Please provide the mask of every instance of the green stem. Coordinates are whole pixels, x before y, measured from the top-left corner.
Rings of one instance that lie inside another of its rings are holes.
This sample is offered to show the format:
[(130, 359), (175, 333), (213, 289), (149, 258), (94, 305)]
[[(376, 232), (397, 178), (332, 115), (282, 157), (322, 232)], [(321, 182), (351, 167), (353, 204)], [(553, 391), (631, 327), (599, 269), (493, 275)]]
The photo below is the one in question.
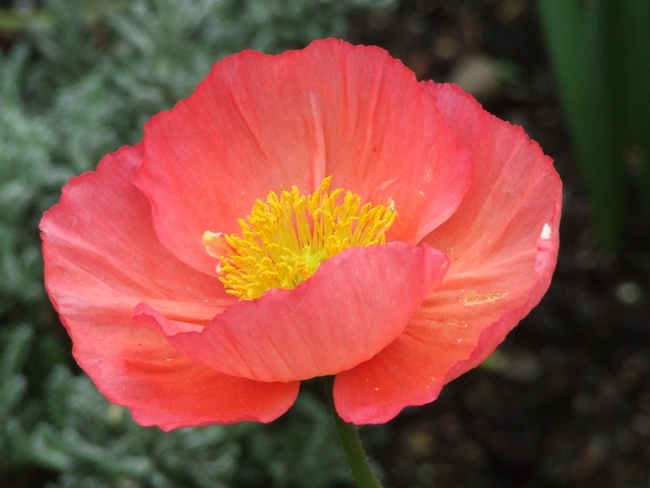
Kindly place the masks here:
[(353, 424), (345, 422), (338, 414), (335, 408), (332, 394), (333, 388), (334, 376), (324, 377), (324, 384), (340, 441), (348, 464), (358, 488), (383, 488), (372, 471), (367, 457), (365, 453), (359, 436), (357, 427)]

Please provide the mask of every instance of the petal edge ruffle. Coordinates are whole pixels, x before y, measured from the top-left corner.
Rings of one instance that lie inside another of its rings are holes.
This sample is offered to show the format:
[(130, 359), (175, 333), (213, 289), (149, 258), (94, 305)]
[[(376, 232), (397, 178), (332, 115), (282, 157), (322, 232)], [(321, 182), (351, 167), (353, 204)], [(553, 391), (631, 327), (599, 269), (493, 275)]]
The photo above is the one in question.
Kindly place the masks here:
[(475, 164), (476, 178), (459, 209), (450, 219), (426, 237), (425, 241), (450, 255), (450, 269), (440, 286), (433, 291), (399, 338), (370, 360), (337, 376), (334, 386), (334, 398), (337, 410), (346, 421), (361, 424), (387, 422), (406, 406), (423, 404), (435, 400), (442, 386), (482, 362), (539, 300), (548, 287), (555, 264), (559, 242), (558, 233), (561, 204), (561, 183), (550, 159), (544, 155), (538, 145), (529, 139), (520, 128), (497, 119), (486, 112), (467, 94), (454, 85), (439, 85), (429, 82), (424, 85), (436, 96), (442, 114), (458, 133), (460, 144), (472, 153)]
[(294, 401), (298, 392), (298, 383), (263, 383), (227, 376), (190, 361), (172, 348), (161, 333), (131, 321), (132, 308), (145, 298), (170, 316), (199, 324), (207, 323), (228, 303), (219, 298), (225, 294), (216, 277), (211, 278), (178, 261), (156, 241), (148, 202), (129, 181), (141, 162), (141, 147), (125, 147), (103, 159), (97, 170), (74, 179), (64, 188), (60, 203), (45, 213), (41, 222), (46, 289), (73, 341), (73, 355), (84, 371), (92, 378), (98, 389), (112, 401), (130, 408), (135, 419), (143, 425), (158, 425), (164, 429), (213, 423), (228, 423), (246, 420), (271, 421), (286, 411)]
[(173, 110), (156, 115), (145, 127), (143, 164), (134, 182), (150, 200), (158, 238), (178, 259), (212, 276), (216, 265), (201, 246), (203, 232), (239, 233), (238, 220), (247, 216), (256, 200), (296, 185), (303, 195), (315, 191), (325, 176), (333, 175), (332, 188), (343, 188), (361, 196), (363, 202), (388, 204), (369, 200), (385, 182), (399, 181), (392, 196), (400, 218), (387, 234), (388, 240), (400, 240), (412, 245), (454, 213), (472, 179), (471, 156), (458, 146), (455, 135), (436, 107), (434, 98), (418, 84), (413, 73), (383, 50), (375, 47), (354, 46), (336, 39), (316, 41), (302, 51), (290, 51), (274, 56), (248, 51), (221, 60), (190, 97), (178, 103)]

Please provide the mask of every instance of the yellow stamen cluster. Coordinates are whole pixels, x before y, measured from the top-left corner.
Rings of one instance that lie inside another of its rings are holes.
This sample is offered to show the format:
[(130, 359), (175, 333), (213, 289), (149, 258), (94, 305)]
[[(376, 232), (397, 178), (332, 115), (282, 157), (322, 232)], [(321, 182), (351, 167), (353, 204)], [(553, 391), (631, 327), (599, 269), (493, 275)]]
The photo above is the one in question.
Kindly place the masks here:
[(312, 276), (322, 262), (348, 248), (358, 246), (363, 247), (385, 243), (385, 233), (392, 225), (397, 215), (393, 205), (388, 206), (367, 204), (361, 206), (361, 196), (348, 191), (343, 195), (344, 189), (329, 191), (331, 176), (324, 179), (319, 189), (310, 195), (301, 195), (296, 185), (289, 191), (283, 190), (279, 196), (272, 190), (265, 201), (257, 200), (246, 220), (240, 219), (241, 236), (236, 234), (224, 235), (219, 233), (205, 232), (202, 242), (209, 254), (221, 260), (217, 270), (227, 292), (243, 299), (255, 299), (271, 288), (292, 289), (300, 283)]

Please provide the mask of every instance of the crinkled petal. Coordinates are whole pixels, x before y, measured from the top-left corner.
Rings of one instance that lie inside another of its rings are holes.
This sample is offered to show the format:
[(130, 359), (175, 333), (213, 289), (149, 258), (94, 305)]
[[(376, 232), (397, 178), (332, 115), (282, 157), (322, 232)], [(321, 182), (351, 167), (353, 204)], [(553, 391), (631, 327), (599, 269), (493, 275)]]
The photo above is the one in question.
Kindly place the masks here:
[(338, 412), (345, 420), (359, 424), (384, 422), (392, 418), (405, 406), (423, 404), (434, 400), (444, 384), (477, 365), (487, 357), (531, 308), (537, 304), (548, 287), (557, 257), (559, 242), (558, 231), (561, 206), (561, 183), (551, 161), (523, 131), (486, 113), (471, 97), (455, 86), (428, 83), (424, 86), (435, 95), (444, 117), (458, 131), (460, 144), (472, 153), (475, 166), (475, 179), (460, 207), (449, 220), (426, 237), (425, 241), (450, 255), (450, 269), (442, 284), (430, 294), (400, 337), (372, 359), (337, 376), (334, 388), (334, 398)]
[[(201, 245), (201, 237), (206, 230), (228, 233), (238, 232), (237, 220), (248, 215), (255, 200), (296, 185), (302, 193), (312, 193), (326, 176), (333, 175), (332, 188), (341, 187), (359, 194), (365, 202), (378, 195), (394, 199), (399, 217), (387, 237), (414, 244), (453, 213), (471, 182), (471, 161), (467, 152), (459, 148), (453, 131), (440, 115), (433, 97), (417, 83), (412, 72), (379, 48), (355, 46), (333, 39), (313, 42), (308, 48), (273, 56), (247, 51), (220, 61), (193, 95), (172, 110), (155, 116), (145, 127), (145, 159), (135, 182), (152, 203), (156, 231), (164, 245), (179, 259), (207, 273), (214, 273), (214, 264)], [(385, 195), (387, 181), (393, 193)]]
[(180, 262), (157, 241), (152, 224), (149, 201), (129, 182), (142, 160), (141, 146), (133, 148), (126, 147), (102, 160), (96, 172), (87, 173), (70, 181), (63, 191), (61, 202), (45, 213), (41, 222), (46, 288), (73, 341), (75, 358), (103, 393), (113, 402), (128, 406), (137, 420), (146, 425), (159, 425), (166, 429), (182, 426), (253, 419), (269, 421), (283, 413), (292, 403), (297, 393), (298, 385), (264, 384), (227, 376), (190, 361), (170, 346), (161, 333), (131, 321), (133, 307), (145, 299), (170, 317), (200, 326), (207, 323), (232, 301), (218, 281)]
[(75, 358), (93, 380), (99, 389), (110, 401), (129, 407), (135, 421), (144, 426), (156, 425), (167, 431), (181, 427), (232, 423), (246, 421), (271, 422), (287, 411), (296, 400), (299, 390), (299, 382), (285, 383), (267, 383), (221, 374), (185, 357), (172, 347), (160, 332), (125, 319), (129, 311), (125, 308), (115, 311), (113, 318), (101, 313), (91, 322), (63, 318), (73, 340)]
[(226, 293), (216, 277), (210, 278), (175, 259), (157, 240), (152, 226), (151, 213), (148, 200), (129, 182), (141, 163), (141, 145), (134, 148), (125, 147), (116, 153), (106, 156), (100, 163), (97, 170), (73, 179), (65, 186), (60, 203), (45, 213), (40, 225), (47, 257), (46, 264), (53, 272), (47, 282), (50, 292), (57, 292), (56, 285), (77, 286), (75, 302), (81, 307), (99, 300), (123, 300), (128, 299), (140, 301), (144, 298), (158, 300), (160, 306), (178, 311), (179, 316), (184, 316), (183, 306), (195, 310), (187, 312), (191, 316), (199, 314), (196, 320), (206, 322), (233, 301)]
[(398, 336), (429, 290), (438, 285), (449, 263), (445, 255), (427, 246), (415, 247), (395, 241), (383, 246), (349, 249), (323, 263), (313, 276), (292, 290), (270, 290), (259, 299), (240, 302), (220, 314), (201, 331), (182, 332), (183, 325), (172, 323), (145, 303), (135, 308), (134, 319), (149, 325), (158, 324), (172, 345), (189, 357), (221, 373), (262, 381), (293, 381), (334, 374), (355, 366), (375, 355)]

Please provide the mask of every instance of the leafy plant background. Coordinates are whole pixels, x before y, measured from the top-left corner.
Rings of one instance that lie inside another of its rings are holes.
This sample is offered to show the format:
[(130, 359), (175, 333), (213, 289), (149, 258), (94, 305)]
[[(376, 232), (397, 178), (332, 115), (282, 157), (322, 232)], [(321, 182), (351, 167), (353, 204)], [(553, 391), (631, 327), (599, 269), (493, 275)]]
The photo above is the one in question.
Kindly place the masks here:
[[(485, 364), (448, 385), (434, 404), (407, 410), (390, 423), (361, 430), (365, 445), (379, 462), (385, 480), (393, 487), (552, 488), (647, 488), (650, 484), (650, 223), (640, 210), (642, 198), (630, 184), (624, 222), (625, 238), (617, 255), (601, 253), (544, 49), (533, 0), (28, 0), (0, 0), (0, 486), (9, 488), (66, 487), (351, 487), (330, 420), (316, 387), (308, 382), (290, 413), (270, 425), (245, 424), (180, 430), (168, 433), (134, 424), (126, 409), (107, 403), (70, 357), (71, 344), (43, 291), (38, 222), (42, 213), (59, 199), (61, 186), (73, 175), (93, 169), (104, 154), (140, 140), (145, 121), (188, 95), (218, 59), (247, 47), (271, 53), (305, 46), (311, 39), (333, 36), (385, 47), (423, 79), (450, 80), (465, 85), (493, 114), (523, 126), (554, 160), (565, 188), (561, 253), (553, 284), (546, 297)], [(636, 184), (639, 168), (625, 168), (625, 178)]]
[(0, 58), (0, 345), (0, 486), (16, 487), (41, 486), (76, 488), (116, 487), (129, 488), (298, 486), (325, 487), (350, 481), (326, 407), (307, 389), (289, 415), (267, 427), (254, 424), (177, 430), (169, 434), (135, 425), (125, 408), (110, 404), (78, 370), (70, 356), (70, 344), (44, 293), (38, 224), (42, 212), (58, 201), (61, 186), (72, 176), (93, 169), (104, 154), (140, 140), (145, 121), (190, 94), (218, 59), (247, 48), (273, 53), (306, 46), (312, 39), (332, 36), (345, 37), (349, 12), (392, 8), (393, 1), (190, 0), (80, 1), (48, 0), (36, 6), (30, 2), (16, 2), (0, 16), (0, 26), (7, 42)]

